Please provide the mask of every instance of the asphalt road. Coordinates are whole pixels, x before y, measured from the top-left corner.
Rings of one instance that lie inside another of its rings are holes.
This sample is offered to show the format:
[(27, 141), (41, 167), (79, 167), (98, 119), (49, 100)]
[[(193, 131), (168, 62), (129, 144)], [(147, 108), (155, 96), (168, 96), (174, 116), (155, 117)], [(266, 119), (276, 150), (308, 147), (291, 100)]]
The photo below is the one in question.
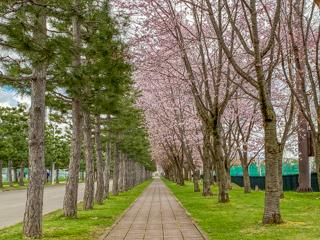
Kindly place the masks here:
[[(23, 221), (23, 218), (26, 200), (26, 190), (11, 190), (13, 191), (0, 192), (0, 228), (7, 227), (18, 223)], [(44, 214), (63, 208), (63, 202), (65, 190), (65, 185), (61, 185), (59, 186), (50, 186), (45, 188), (44, 195)], [(78, 200), (82, 202), (84, 190), (84, 183), (79, 184)]]

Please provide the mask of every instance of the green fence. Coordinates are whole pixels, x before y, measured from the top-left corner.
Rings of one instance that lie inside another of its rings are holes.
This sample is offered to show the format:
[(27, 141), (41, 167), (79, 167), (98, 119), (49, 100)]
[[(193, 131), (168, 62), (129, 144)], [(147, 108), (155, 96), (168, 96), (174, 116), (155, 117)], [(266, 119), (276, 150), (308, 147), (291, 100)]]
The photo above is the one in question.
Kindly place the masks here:
[[(252, 176), (265, 176), (265, 168), (264, 164), (261, 164), (259, 165), (255, 163), (254, 163), (249, 166), (249, 175)], [(297, 174), (299, 173), (298, 164), (299, 163), (293, 162), (291, 163), (283, 163), (283, 175), (292, 175)], [(243, 176), (243, 171), (241, 166), (233, 166), (232, 168), (231, 166), (230, 172), (231, 176)]]
[[(286, 191), (296, 191), (299, 185), (298, 180), (298, 174), (293, 174), (295, 175), (286, 175), (282, 176), (283, 180), (283, 190)], [(263, 176), (250, 176), (250, 182), (252, 190), (253, 188), (254, 190), (256, 186), (260, 189), (263, 190), (265, 189), (265, 177)], [(317, 180), (317, 174), (312, 172), (311, 177), (311, 186), (313, 191), (315, 192), (319, 192), (319, 186)], [(242, 187), (244, 186), (243, 180), (243, 176), (232, 176), (231, 178), (232, 182)]]

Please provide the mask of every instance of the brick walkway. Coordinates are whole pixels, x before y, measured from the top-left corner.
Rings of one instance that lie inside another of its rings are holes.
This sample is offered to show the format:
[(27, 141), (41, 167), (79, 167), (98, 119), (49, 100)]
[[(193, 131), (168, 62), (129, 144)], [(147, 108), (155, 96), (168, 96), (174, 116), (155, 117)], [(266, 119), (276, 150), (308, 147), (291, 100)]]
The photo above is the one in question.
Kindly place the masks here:
[(204, 240), (206, 239), (200, 232), (187, 215), (185, 211), (178, 203), (161, 180), (156, 179), (143, 193), (134, 204), (124, 215), (120, 220), (105, 237), (104, 240), (140, 240), (144, 239), (149, 240)]

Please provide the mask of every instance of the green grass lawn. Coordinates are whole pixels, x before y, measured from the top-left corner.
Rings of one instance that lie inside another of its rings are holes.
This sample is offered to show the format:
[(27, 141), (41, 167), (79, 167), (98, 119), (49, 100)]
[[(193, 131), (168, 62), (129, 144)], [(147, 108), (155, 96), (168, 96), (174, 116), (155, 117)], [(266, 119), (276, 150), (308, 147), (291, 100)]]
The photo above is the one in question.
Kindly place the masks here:
[[(83, 211), (81, 204), (79, 204), (78, 219), (68, 219), (62, 216), (62, 211), (60, 210), (49, 214), (44, 217), (44, 235), (43, 240), (81, 240), (98, 239), (116, 220), (135, 200), (152, 181), (148, 181), (126, 192), (122, 193), (117, 196), (112, 196), (102, 205), (95, 205), (94, 209), (90, 211)], [(23, 239), (22, 234), (22, 223), (14, 226), (0, 230), (0, 240), (18, 240)]]
[[(13, 183), (13, 186), (9, 186), (9, 184), (8, 183), (4, 183), (3, 186), (3, 188), (0, 188), (0, 192), (15, 190), (19, 190), (26, 189), (28, 186), (28, 182), (24, 182), (24, 186), (21, 186), (17, 183)], [(45, 187), (54, 186), (65, 185), (66, 182), (61, 182), (57, 184), (55, 183), (53, 184), (50, 182), (46, 183), (45, 182)]]
[(6, 181), (4, 184), (3, 182), (3, 186), (4, 187), (0, 188), (0, 192), (3, 191), (17, 190), (24, 189), (27, 187), (27, 183), (25, 183), (25, 186), (21, 186), (17, 183), (13, 183), (13, 186), (9, 186), (9, 185)]
[(203, 198), (200, 193), (194, 193), (192, 183), (188, 182), (182, 187), (166, 180), (164, 180), (166, 184), (172, 191), (198, 224), (208, 235), (210, 239), (219, 240), (227, 240), (235, 239), (239, 240), (250, 239), (259, 240), (263, 239), (272, 240), (278, 239), (285, 240), (309, 240), (320, 239), (320, 193), (305, 193), (285, 192), (285, 199), (281, 200), (281, 211), (284, 223), (280, 225), (265, 226), (261, 224), (264, 201), (264, 192), (253, 192), (249, 194), (244, 194), (242, 188), (235, 186), (230, 192), (230, 203), (222, 204), (217, 202), (217, 188), (213, 186), (214, 198)]
[[(27, 188), (28, 186), (28, 181), (24, 181), (24, 186), (20, 186), (18, 183), (14, 182), (13, 185), (14, 186), (9, 186), (9, 184), (8, 182), (4, 182), (2, 188), (0, 188), (0, 192), (2, 192), (14, 190), (22, 190)], [(58, 182), (60, 183), (53, 183), (53, 185), (50, 181), (46, 183), (45, 182), (45, 187), (56, 186), (64, 185), (66, 184), (66, 180), (61, 178), (62, 179)], [(79, 183), (83, 183), (85, 181), (81, 180), (80, 179)]]

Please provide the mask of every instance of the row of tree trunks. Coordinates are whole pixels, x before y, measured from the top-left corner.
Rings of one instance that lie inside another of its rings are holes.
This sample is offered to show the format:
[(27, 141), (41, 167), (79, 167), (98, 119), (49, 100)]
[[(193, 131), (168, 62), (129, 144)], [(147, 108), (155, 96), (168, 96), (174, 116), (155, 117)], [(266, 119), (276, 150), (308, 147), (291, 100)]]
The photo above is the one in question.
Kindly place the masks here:
[[(18, 175), (18, 169), (13, 168), (12, 165), (13, 165), (11, 160), (10, 162), (9, 160), (7, 169), (8, 183), (11, 188), (13, 186), (13, 182), (15, 182), (19, 183), (20, 186), (24, 186), (24, 173), (25, 163), (23, 160), (20, 164), (20, 168), (19, 173)], [(2, 175), (3, 169), (3, 162), (4, 161), (0, 160), (0, 188), (3, 188), (3, 179)], [(12, 175), (12, 170), (14, 173), (14, 175)]]
[[(132, 160), (125, 155), (123, 154), (118, 154), (119, 158), (118, 157), (118, 162), (119, 163), (115, 164), (114, 176), (113, 181), (113, 187), (117, 187), (118, 191), (113, 192), (113, 194), (117, 194), (120, 192), (127, 191), (140, 184), (151, 177), (152, 176), (150, 171), (146, 170), (144, 166), (141, 164)], [(117, 165), (119, 166), (118, 173), (116, 175), (115, 172), (117, 167), (118, 169)]]

